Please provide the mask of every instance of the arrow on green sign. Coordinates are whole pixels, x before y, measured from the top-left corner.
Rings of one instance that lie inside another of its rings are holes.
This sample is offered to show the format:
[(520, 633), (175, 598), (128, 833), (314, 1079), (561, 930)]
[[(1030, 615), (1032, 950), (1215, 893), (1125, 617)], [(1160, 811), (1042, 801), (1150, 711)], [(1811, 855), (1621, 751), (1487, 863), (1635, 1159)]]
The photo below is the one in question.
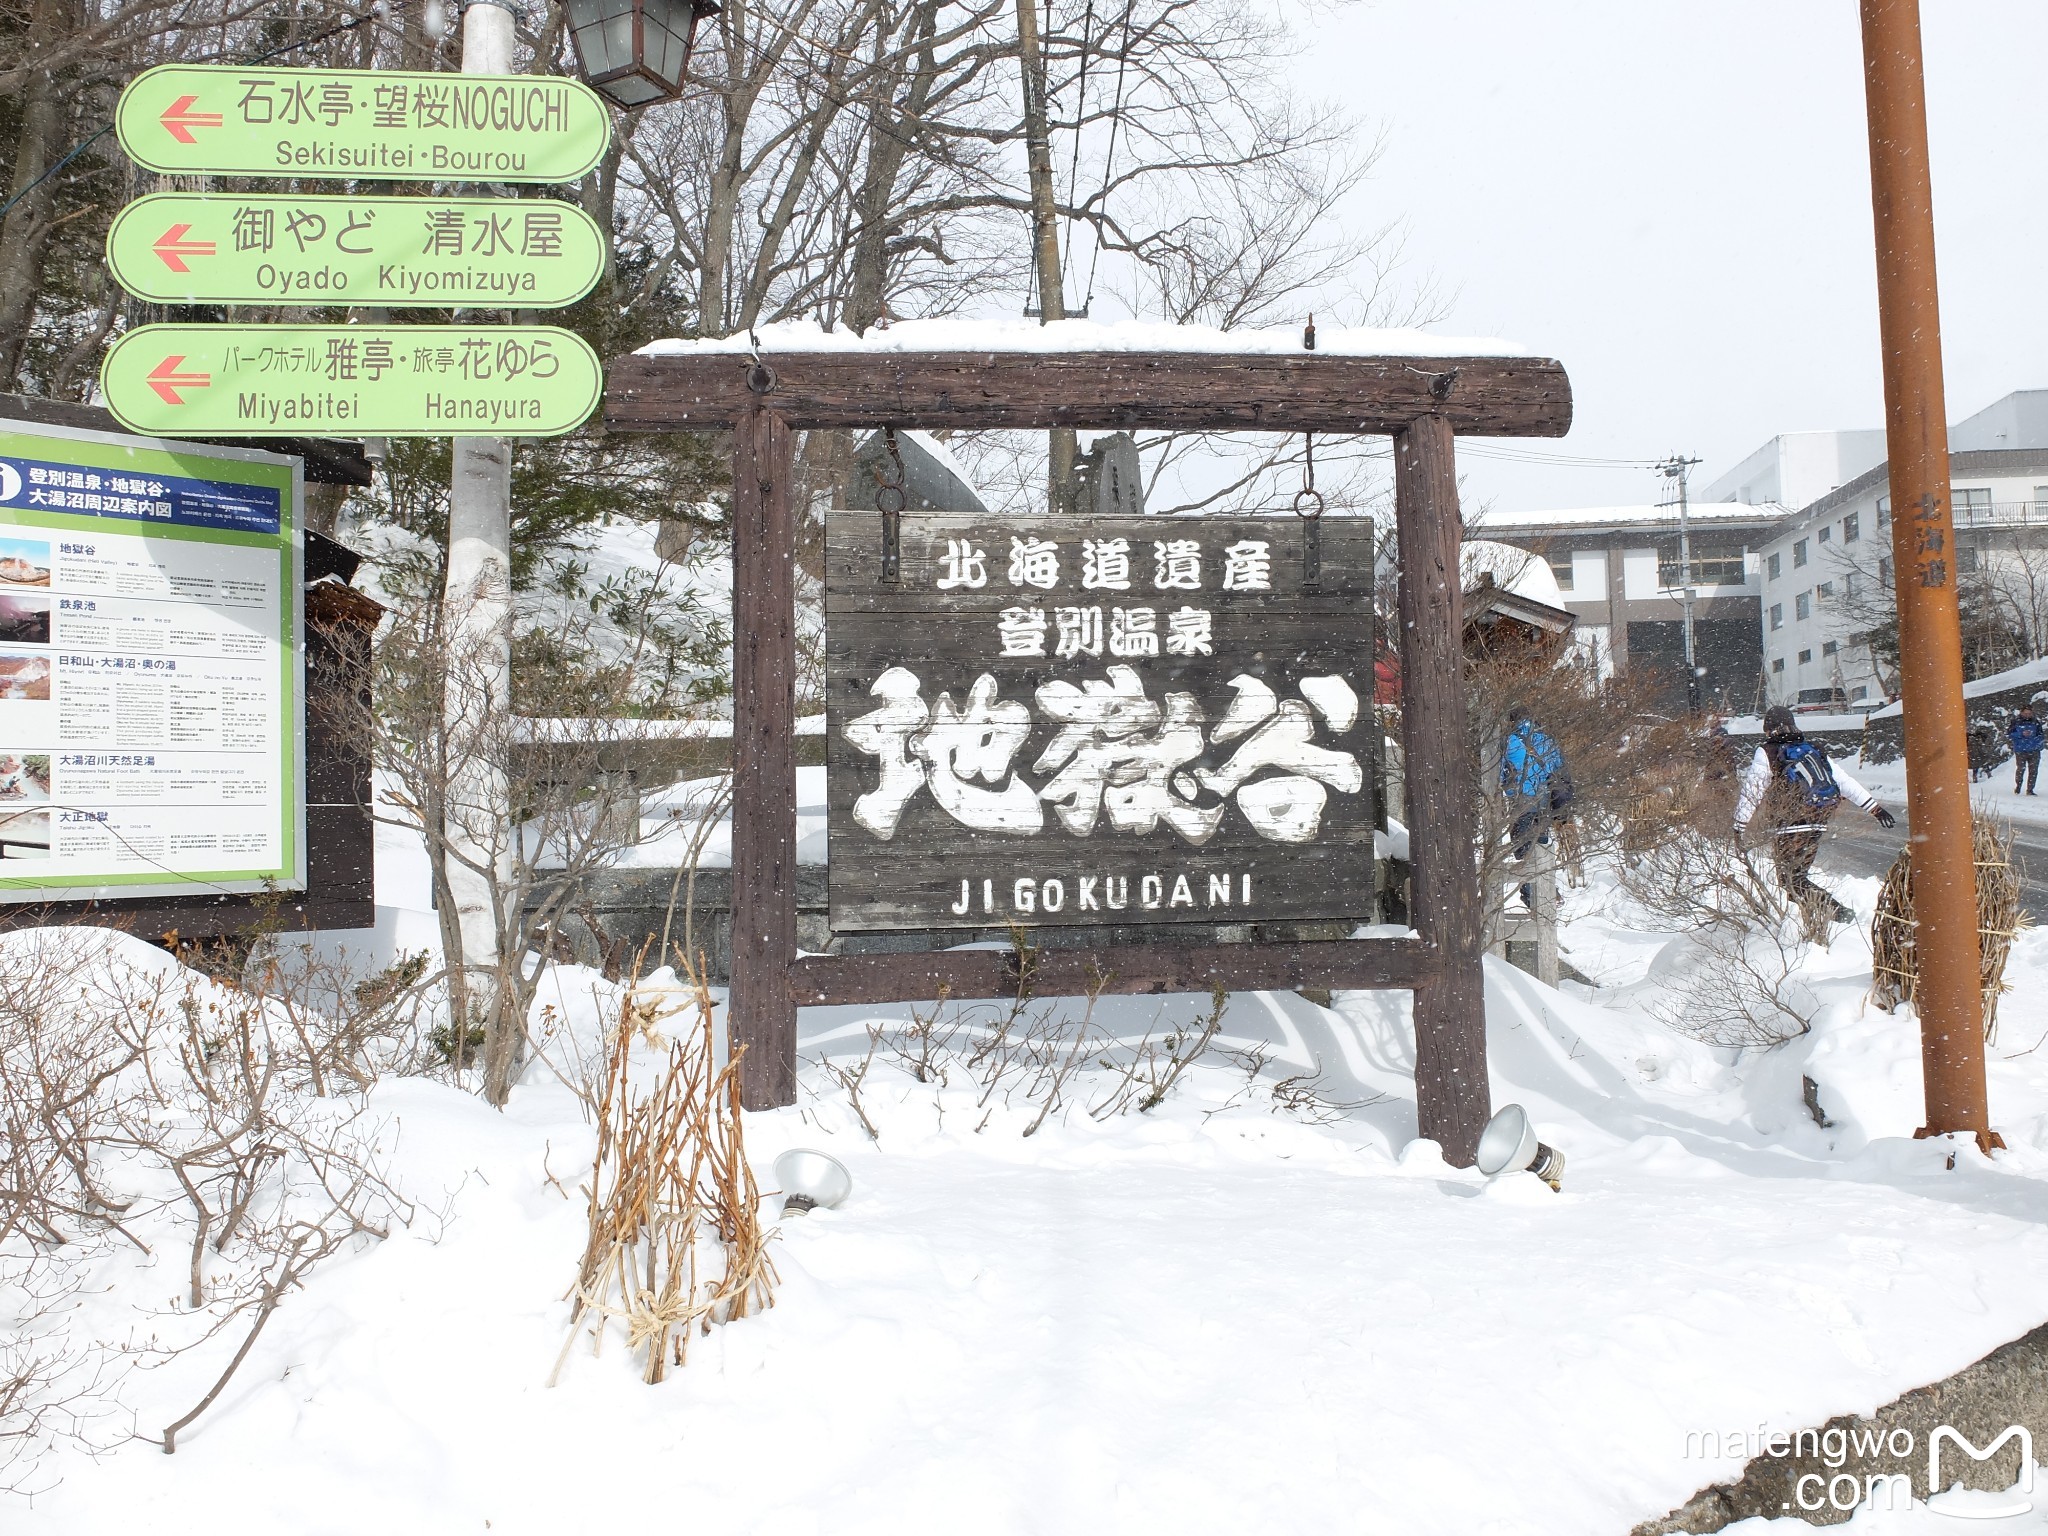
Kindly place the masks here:
[(167, 303), (287, 303), (438, 307), (554, 308), (572, 303), (591, 290), (603, 268), (603, 232), (581, 209), (556, 199), (464, 199), (163, 193), (132, 202), (115, 218), (106, 243), (108, 264), (121, 287), (143, 299)]
[(602, 371), (593, 349), (573, 333), (554, 327), (227, 325), (151, 325), (126, 333), (108, 353), (100, 380), (109, 410), (127, 428), (146, 435), (207, 438), (297, 435), (384, 436), (551, 436), (576, 430), (599, 405)]
[(316, 70), (167, 65), (144, 71), (123, 90), (116, 112), (116, 135), (129, 158), (154, 171), (310, 178), (550, 183), (576, 181), (599, 163), (610, 140), (609, 114), (600, 97), (580, 82), (557, 76), (496, 76), (439, 72)]

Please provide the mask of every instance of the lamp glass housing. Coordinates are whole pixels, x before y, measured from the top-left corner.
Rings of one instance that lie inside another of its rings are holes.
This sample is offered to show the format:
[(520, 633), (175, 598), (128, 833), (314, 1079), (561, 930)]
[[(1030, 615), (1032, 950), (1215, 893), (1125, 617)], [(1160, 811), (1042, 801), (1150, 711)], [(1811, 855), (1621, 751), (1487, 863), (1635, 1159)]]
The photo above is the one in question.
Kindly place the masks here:
[(720, 8), (709, 0), (567, 0), (568, 25), (585, 81), (615, 104), (630, 110), (680, 96), (686, 78), (697, 25), (705, 17), (717, 14)]

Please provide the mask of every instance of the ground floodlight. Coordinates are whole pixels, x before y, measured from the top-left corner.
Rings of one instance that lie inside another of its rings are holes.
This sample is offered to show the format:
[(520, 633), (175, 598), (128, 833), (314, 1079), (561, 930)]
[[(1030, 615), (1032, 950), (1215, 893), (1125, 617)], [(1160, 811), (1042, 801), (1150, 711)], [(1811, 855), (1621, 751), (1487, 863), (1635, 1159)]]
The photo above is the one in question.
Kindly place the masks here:
[(803, 1213), (819, 1207), (830, 1209), (839, 1206), (850, 1194), (852, 1186), (850, 1174), (838, 1160), (820, 1151), (799, 1148), (786, 1151), (778, 1156), (773, 1165), (773, 1171), (784, 1197), (782, 1214)]
[(1560, 1189), (1565, 1160), (1564, 1155), (1539, 1141), (1524, 1107), (1511, 1103), (1495, 1114), (1481, 1135), (1475, 1155), (1476, 1167), (1489, 1178), (1525, 1169), (1534, 1173), (1556, 1190)]

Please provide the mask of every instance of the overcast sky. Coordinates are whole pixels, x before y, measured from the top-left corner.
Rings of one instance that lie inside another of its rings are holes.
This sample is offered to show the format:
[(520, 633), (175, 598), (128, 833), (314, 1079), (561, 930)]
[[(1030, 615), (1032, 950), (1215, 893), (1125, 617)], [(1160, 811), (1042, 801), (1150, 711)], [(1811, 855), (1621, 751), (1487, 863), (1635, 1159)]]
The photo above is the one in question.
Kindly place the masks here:
[[(1356, 0), (1309, 23), (1303, 88), (1385, 128), (1388, 148), (1353, 213), (1361, 226), (1404, 218), (1410, 275), (1435, 274), (1450, 302), (1439, 333), (1502, 335), (1561, 358), (1573, 381), (1577, 419), (1569, 438), (1530, 446), (1561, 454), (1643, 460), (1680, 452), (1702, 458), (1696, 490), (1777, 432), (1883, 425), (1859, 27), (1854, 0), (1564, 0)], [(1923, 0), (1949, 415), (1956, 420), (2014, 389), (2048, 382), (2048, 0)], [(1656, 500), (1655, 475), (1637, 470), (1504, 462), (1464, 456), (1467, 499), (1509, 509)]]

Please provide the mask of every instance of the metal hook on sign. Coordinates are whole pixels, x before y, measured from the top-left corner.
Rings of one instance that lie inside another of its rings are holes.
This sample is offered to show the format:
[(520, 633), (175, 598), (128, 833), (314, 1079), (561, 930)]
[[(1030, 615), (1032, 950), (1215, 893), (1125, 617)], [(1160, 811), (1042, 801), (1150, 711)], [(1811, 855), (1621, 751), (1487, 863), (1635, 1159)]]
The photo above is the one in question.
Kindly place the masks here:
[(773, 391), (778, 383), (777, 376), (773, 368), (761, 359), (757, 334), (750, 327), (748, 340), (751, 363), (746, 374), (747, 387), (756, 394), (765, 395)]
[(1320, 585), (1320, 523), (1325, 507), (1325, 501), (1315, 484), (1312, 434), (1304, 433), (1305, 464), (1303, 488), (1294, 497), (1293, 510), (1303, 524), (1303, 586), (1313, 590)]
[(877, 483), (876, 506), (881, 515), (882, 543), (882, 580), (889, 583), (899, 582), (901, 577), (901, 515), (907, 505), (906, 473), (894, 427), (884, 427), (884, 441), (888, 463), (876, 465), (873, 471)]

